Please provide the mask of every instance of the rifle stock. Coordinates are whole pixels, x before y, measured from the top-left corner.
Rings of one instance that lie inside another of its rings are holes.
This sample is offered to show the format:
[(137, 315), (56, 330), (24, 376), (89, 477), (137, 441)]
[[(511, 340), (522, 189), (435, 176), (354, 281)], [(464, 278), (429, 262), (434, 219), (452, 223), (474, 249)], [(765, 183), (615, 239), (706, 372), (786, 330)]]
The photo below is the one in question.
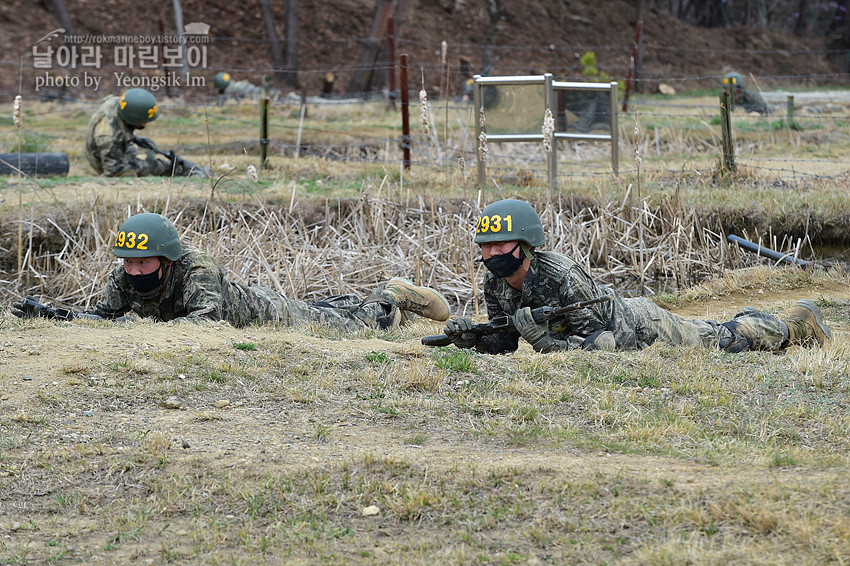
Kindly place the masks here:
[[(588, 307), (595, 304), (611, 300), (612, 295), (604, 295), (599, 297), (557, 308), (549, 306), (539, 307), (531, 310), (533, 319), (537, 322), (548, 321), (566, 313)], [(515, 328), (513, 317), (506, 315), (496, 317), (485, 323), (472, 325), (471, 331), (479, 336), (488, 335), (510, 330)], [(451, 336), (445, 334), (422, 337), (421, 342), (424, 346), (447, 346), (452, 344)]]

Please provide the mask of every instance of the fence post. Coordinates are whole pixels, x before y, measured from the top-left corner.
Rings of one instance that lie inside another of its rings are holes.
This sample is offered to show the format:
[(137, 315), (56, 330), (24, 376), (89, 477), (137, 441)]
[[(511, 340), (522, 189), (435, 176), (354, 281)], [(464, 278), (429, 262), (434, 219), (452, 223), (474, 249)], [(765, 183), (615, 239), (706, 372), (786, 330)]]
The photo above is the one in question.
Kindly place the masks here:
[(628, 101), (630, 93), (633, 88), (633, 81), (637, 71), (637, 63), (639, 56), (639, 51), (640, 47), (643, 22), (641, 19), (636, 24), (636, 30), (632, 53), (630, 57), (630, 62), (625, 87), (622, 111), (625, 112), (628, 110)]
[(787, 98), (786, 109), (786, 127), (790, 128), (793, 127), (794, 119), (794, 96), (790, 94)]
[(260, 142), (260, 157), (259, 170), (262, 171), (266, 162), (269, 142), (268, 135), (268, 118), (269, 96), (270, 76), (266, 75), (263, 80), (264, 86), (263, 93), (263, 97), (260, 104), (261, 121)]
[(400, 54), (400, 85), (402, 124), (402, 136), (401, 145), (403, 152), (403, 167), (408, 170), (410, 169), (411, 159), (410, 151), (411, 145), (411, 141), (409, 121), (409, 99), (407, 69), (408, 69), (408, 54)]
[(735, 170), (734, 149), (734, 145), (732, 140), (731, 127), (730, 92), (724, 89), (720, 95), (721, 126), (722, 134), (722, 168), (726, 171), (732, 172)]

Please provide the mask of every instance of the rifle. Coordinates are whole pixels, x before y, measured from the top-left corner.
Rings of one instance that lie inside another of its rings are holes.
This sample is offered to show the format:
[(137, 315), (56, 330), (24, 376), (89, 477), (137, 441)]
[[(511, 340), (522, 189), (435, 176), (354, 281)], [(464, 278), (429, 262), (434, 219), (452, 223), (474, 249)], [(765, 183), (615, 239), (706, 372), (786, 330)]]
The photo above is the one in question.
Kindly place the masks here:
[[(606, 295), (561, 307), (544, 306), (532, 309), (531, 313), (535, 322), (544, 322), (573, 311), (588, 307), (595, 304), (611, 300), (612, 295)], [(486, 323), (473, 325), (470, 331), (480, 336), (498, 333), (515, 329), (514, 318), (508, 315), (503, 315), (494, 318)], [(452, 341), (450, 335), (442, 334), (443, 335), (427, 336), (421, 339), (421, 343), (426, 346), (444, 346), (451, 345)]]
[(161, 150), (157, 147), (147, 138), (138, 136), (134, 136), (134, 141), (138, 146), (151, 151), (167, 158), (172, 165), (173, 171), (175, 163), (180, 166), (181, 172), (185, 172), (185, 177), (193, 170), (209, 175), (209, 171), (205, 168), (198, 165), (179, 156), (172, 150), (166, 152)]
[(12, 303), (13, 308), (12, 313), (21, 318), (27, 318), (38, 317), (70, 321), (75, 318), (74, 313), (68, 309), (60, 308), (52, 308), (38, 302), (31, 296), (27, 295), (22, 303)]
[(31, 296), (27, 295), (23, 302), (15, 303), (12, 304), (12, 314), (20, 318), (33, 318), (37, 317), (67, 321), (71, 321), (77, 318), (82, 318), (94, 320), (102, 320), (102, 317), (94, 314), (84, 313), (75, 313), (69, 309), (49, 307), (37, 301)]

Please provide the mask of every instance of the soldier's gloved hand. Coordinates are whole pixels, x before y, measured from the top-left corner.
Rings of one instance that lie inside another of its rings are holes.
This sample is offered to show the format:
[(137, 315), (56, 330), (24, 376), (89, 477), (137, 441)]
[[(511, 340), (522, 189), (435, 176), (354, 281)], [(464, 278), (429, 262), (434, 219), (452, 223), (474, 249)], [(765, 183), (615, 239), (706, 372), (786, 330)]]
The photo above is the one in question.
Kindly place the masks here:
[(535, 351), (544, 353), (552, 351), (556, 346), (554, 339), (551, 338), (549, 331), (548, 321), (538, 323), (534, 321), (530, 307), (525, 307), (518, 310), (514, 316), (514, 325), (522, 337), (531, 344)]
[(185, 168), (185, 163), (182, 157), (176, 154), (173, 150), (169, 150), (169, 158), (171, 159), (174, 169), (175, 175), (179, 176), (182, 175)]
[(163, 153), (163, 156), (168, 160), (169, 164), (169, 172), (174, 172), (179, 175), (179, 165), (176, 165), (175, 160), (177, 159), (176, 155), (172, 149), (168, 151)]
[(729, 321), (720, 325), (725, 328), (720, 331), (720, 337), (718, 343), (720, 349), (730, 353), (738, 353), (750, 350), (751, 346), (750, 341), (742, 333), (738, 331), (738, 323), (735, 321)]
[(470, 318), (464, 317), (459, 317), (454, 320), (448, 320), (444, 329), (444, 333), (451, 338), (453, 344), (459, 348), (472, 348), (477, 344), (478, 340), (477, 334), (471, 330), (473, 324)]
[(136, 144), (146, 149), (154, 150), (152, 149), (156, 147), (156, 144), (149, 138), (141, 136), (135, 136)]
[(582, 350), (594, 350), (613, 351), (616, 347), (616, 343), (613, 332), (606, 330), (600, 330), (586, 337), (581, 346)]
[(31, 296), (27, 295), (24, 301), (12, 303), (11, 308), (11, 313), (20, 318), (34, 318), (36, 317), (51, 318), (49, 312), (51, 309), (39, 303)]

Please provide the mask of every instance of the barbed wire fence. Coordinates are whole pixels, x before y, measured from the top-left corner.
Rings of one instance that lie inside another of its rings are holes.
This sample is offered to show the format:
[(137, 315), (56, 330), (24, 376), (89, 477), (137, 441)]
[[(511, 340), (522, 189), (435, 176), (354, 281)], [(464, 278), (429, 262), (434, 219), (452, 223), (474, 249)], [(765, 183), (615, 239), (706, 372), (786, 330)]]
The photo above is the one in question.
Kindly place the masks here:
[[(776, 113), (764, 116), (737, 111), (733, 113), (733, 129), (737, 145), (736, 156), (739, 165), (751, 171), (779, 179), (822, 178), (847, 179), (850, 164), (840, 159), (813, 157), (811, 145), (825, 142), (822, 132), (833, 130), (829, 137), (835, 144), (847, 146), (849, 136), (846, 125), (850, 123), (850, 94), (848, 90), (846, 101), (809, 104), (794, 112), (792, 125), (786, 120), (785, 104), (771, 104)], [(619, 116), (619, 147), (623, 172), (629, 172), (629, 158), (637, 148), (644, 159), (642, 168), (645, 173), (674, 174), (686, 169), (702, 169), (720, 157), (720, 109), (716, 102), (667, 101), (662, 96), (640, 96), (632, 98), (630, 110)], [(314, 157), (345, 161), (397, 165), (401, 158), (401, 136), (400, 123), (383, 131), (353, 132), (347, 127), (334, 128), (334, 122), (308, 119), (301, 125), (297, 120), (281, 118), (303, 102), (309, 106), (342, 103), (367, 109), (369, 114), (389, 113), (385, 96), (328, 101), (313, 97), (303, 100), (298, 97), (271, 102), (272, 117), (269, 124), (270, 155)], [(438, 139), (446, 151), (431, 153), (434, 139), (414, 130), (411, 166), (416, 167), (457, 167), (458, 158), (463, 157), (472, 171), (477, 154), (472, 107), (470, 101), (432, 100), (432, 115), (437, 121), (433, 133), (443, 138), (446, 125), (442, 119), (446, 113), (450, 113), (449, 140)], [(488, 152), (488, 176), (497, 178), (501, 175), (513, 176), (516, 185), (546, 178), (546, 156), (540, 144), (490, 144)], [(609, 149), (603, 144), (560, 141), (559, 186), (567, 185), (571, 180), (611, 176)], [(179, 109), (181, 114), (208, 119), (213, 123), (233, 124), (235, 130), (260, 132), (260, 119), (248, 119), (229, 115), (227, 105), (170, 100), (162, 103), (164, 123), (168, 121), (168, 113)], [(208, 145), (204, 136), (197, 135), (197, 143), (183, 142), (173, 149), (179, 152), (205, 154), (208, 148), (215, 154), (250, 152), (259, 145), (259, 137), (221, 136)], [(68, 105), (55, 105), (40, 112), (41, 116), (92, 114), (98, 103), (89, 101)], [(60, 139), (69, 143), (82, 142), (78, 133), (63, 134), (40, 131), (24, 127), (24, 134), (40, 140), (39, 146), (48, 147)], [(765, 143), (783, 141), (787, 146), (781, 156), (759, 153)], [(681, 157), (682, 165), (675, 169), (667, 169), (665, 165), (671, 155)], [(5, 151), (14, 151), (10, 134), (1, 138)], [(636, 139), (633, 131), (635, 118), (640, 122), (640, 138)], [(5, 113), (0, 122), (12, 124), (10, 111)], [(315, 144), (310, 139), (333, 139), (332, 143)], [(296, 146), (300, 131), (304, 142)]]

